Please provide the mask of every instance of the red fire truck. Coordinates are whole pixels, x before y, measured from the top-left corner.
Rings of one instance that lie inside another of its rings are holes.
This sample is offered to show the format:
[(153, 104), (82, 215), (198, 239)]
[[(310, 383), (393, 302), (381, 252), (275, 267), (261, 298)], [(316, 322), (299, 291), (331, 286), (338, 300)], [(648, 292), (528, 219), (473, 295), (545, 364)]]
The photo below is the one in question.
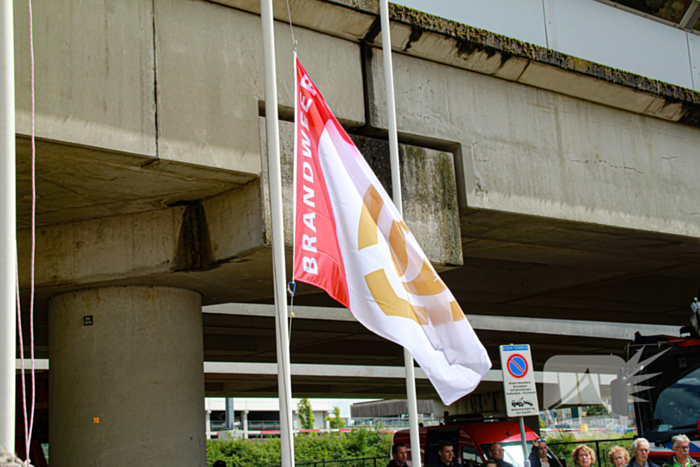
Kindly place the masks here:
[(678, 434), (684, 434), (691, 439), (690, 453), (693, 458), (700, 459), (700, 439), (697, 434), (700, 427), (700, 330), (698, 326), (698, 318), (700, 311), (700, 303), (696, 299), (691, 306), (691, 326), (681, 328), (678, 336), (657, 335), (653, 336), (643, 336), (637, 333), (634, 340), (628, 347), (628, 361), (641, 351), (639, 362), (647, 362), (637, 374), (654, 376), (641, 383), (648, 388), (634, 395), (640, 400), (634, 403), (635, 416), (639, 435), (650, 441), (650, 458), (656, 463), (662, 463), (673, 455), (671, 448), (671, 438)]
[[(438, 443), (442, 440), (452, 441), (458, 462), (462, 463), (464, 467), (476, 467), (482, 464), (487, 458), (487, 453), (491, 444), (498, 442), (504, 447), (504, 460), (516, 467), (522, 467), (524, 463), (519, 423), (502, 419), (488, 419), (480, 414), (447, 416), (445, 425), (420, 428), (421, 457), (425, 465), (432, 464), (438, 457)], [(394, 436), (393, 443), (403, 443), (407, 445), (409, 464), (411, 457), (409, 430), (400, 430)], [(533, 441), (538, 439), (538, 435), (526, 425), (524, 434), (530, 451)]]

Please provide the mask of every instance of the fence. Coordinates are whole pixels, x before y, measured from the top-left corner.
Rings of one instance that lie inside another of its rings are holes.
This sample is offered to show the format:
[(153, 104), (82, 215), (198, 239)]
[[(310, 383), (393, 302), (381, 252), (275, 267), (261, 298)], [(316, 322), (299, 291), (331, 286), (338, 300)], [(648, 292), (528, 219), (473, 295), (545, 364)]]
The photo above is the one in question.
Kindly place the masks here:
[[(366, 458), (345, 459), (337, 460), (325, 460), (303, 463), (295, 463), (296, 466), (301, 467), (303, 466), (314, 467), (385, 467), (389, 460), (389, 457), (368, 457)], [(281, 467), (279, 466), (265, 466), (268, 467)]]
[(595, 451), (598, 467), (608, 467), (612, 466), (608, 458), (608, 453), (611, 448), (616, 445), (620, 446), (630, 451), (631, 449), (631, 442), (636, 438), (616, 438), (612, 439), (590, 440), (585, 440), (566, 442), (548, 442), (547, 445), (554, 453), (558, 458), (562, 457), (566, 459), (567, 465), (574, 466), (571, 454), (576, 446), (581, 445), (586, 445), (590, 447)]

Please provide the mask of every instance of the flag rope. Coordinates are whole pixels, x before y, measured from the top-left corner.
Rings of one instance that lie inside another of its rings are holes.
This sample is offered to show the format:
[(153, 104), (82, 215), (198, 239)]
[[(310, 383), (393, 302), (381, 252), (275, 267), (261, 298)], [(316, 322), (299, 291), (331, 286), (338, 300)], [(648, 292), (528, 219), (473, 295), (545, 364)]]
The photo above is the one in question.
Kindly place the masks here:
[(290, 7), (289, 0), (286, 0), (286, 4), (288, 13), (288, 16), (291, 34), (292, 38), (293, 51), (296, 55), (297, 47), (297, 42), (295, 39), (291, 16), (291, 11)]

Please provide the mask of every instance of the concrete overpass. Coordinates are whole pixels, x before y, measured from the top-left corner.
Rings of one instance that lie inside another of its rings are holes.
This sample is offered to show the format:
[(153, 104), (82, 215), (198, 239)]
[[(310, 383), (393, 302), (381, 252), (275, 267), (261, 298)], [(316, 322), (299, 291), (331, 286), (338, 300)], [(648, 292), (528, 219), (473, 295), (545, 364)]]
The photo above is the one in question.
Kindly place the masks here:
[[(269, 215), (265, 161), (262, 50), (258, 4), (252, 0), (93, 2), (35, 2), (37, 174), (37, 355), (50, 359), (50, 421), (52, 465), (116, 465), (153, 458), (174, 465), (204, 465), (204, 394), (273, 393), (274, 383), (260, 376), (274, 360), (273, 320), (264, 313), (232, 312), (231, 303), (267, 304), (272, 300)], [(700, 242), (699, 201), (695, 175), (700, 167), (700, 93), (394, 5), (392, 19), (406, 220), (495, 358), (498, 343), (530, 341), (538, 371), (549, 356), (564, 353), (621, 354), (625, 338), (641, 325), (678, 327), (686, 324), (687, 307), (698, 288)], [(293, 0), (290, 6), (302, 61), (389, 190), (381, 48), (376, 4), (370, 1)], [(401, 378), (373, 378), (372, 366), (401, 371), (400, 349), (369, 334), (353, 321), (316, 316), (293, 321), (292, 362), (299, 365), (356, 365), (369, 374), (354, 393), (400, 398)], [(15, 4), (20, 283), (24, 300), (29, 294), (29, 121), (27, 11), (19, 0)], [(288, 221), (291, 217), (291, 117), (293, 80), (290, 39), (285, 4), (276, 4), (281, 125)], [(295, 379), (294, 395), (332, 395), (351, 381), (310, 374)], [(330, 307), (330, 299), (300, 285), (295, 305)], [(202, 362), (214, 365), (205, 379)], [(291, 246), (291, 226), (288, 222), (286, 241)], [(421, 395), (431, 390), (419, 380)]]

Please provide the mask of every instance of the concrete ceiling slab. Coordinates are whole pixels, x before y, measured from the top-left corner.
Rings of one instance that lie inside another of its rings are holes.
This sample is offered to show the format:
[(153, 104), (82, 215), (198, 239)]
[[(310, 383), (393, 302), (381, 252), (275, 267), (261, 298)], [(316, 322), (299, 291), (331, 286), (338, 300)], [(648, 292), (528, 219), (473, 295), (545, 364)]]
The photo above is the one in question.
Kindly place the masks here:
[[(36, 143), (37, 203), (37, 226), (75, 222), (90, 219), (115, 216), (161, 209), (179, 202), (190, 201), (211, 197), (247, 183), (256, 178), (252, 175), (165, 161), (161, 159), (64, 144), (40, 139)], [(18, 229), (30, 228), (31, 198), (31, 141), (23, 136), (16, 139), (17, 155)]]

